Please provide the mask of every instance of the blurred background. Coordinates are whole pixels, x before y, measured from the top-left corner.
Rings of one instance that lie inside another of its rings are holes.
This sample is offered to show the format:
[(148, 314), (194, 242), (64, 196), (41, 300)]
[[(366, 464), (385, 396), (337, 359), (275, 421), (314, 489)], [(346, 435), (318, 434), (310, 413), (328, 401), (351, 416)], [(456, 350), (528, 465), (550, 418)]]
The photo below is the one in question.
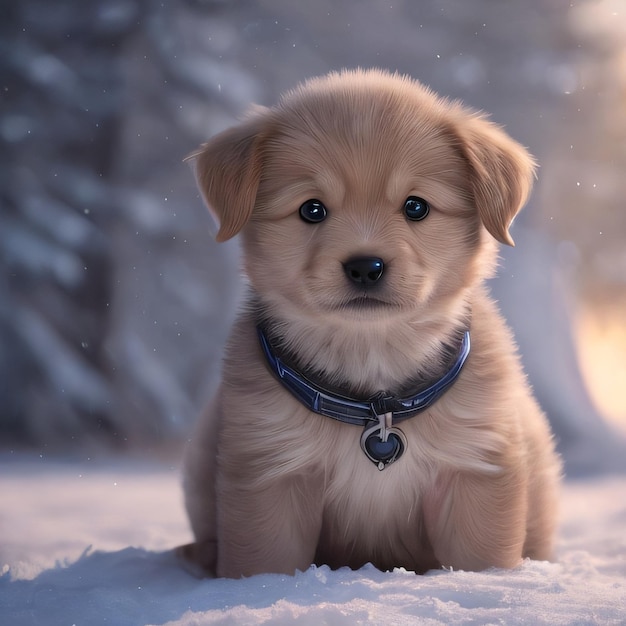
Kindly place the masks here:
[(623, 0), (503, 2), (499, 0), (170, 0), (2, 0), (0, 12), (0, 451), (84, 459), (96, 454), (178, 454), (196, 416), (216, 385), (223, 345), (241, 290), (237, 241), (217, 245), (211, 237), (211, 223), (183, 157), (208, 137), (234, 123), (252, 102), (271, 105), (282, 91), (310, 76), (345, 67), (375, 66), (410, 74), (442, 94), (487, 111), (538, 158), (541, 167), (533, 197), (512, 228), (517, 248), (503, 250), (501, 272), (491, 286), (517, 337), (529, 378), (553, 425), (569, 476), (626, 469), (626, 7)]

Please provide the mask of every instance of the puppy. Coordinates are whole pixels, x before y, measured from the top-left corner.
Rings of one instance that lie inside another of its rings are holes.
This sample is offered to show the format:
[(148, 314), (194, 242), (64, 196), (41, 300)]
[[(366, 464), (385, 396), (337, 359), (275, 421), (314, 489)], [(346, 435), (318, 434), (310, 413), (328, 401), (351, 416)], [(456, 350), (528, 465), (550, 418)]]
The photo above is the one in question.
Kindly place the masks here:
[(494, 270), (498, 242), (513, 245), (508, 228), (529, 194), (535, 164), (524, 149), (483, 116), (440, 98), (411, 78), (375, 71), (346, 71), (311, 80), (284, 96), (274, 108), (256, 108), (241, 124), (218, 135), (192, 155), (202, 195), (219, 222), (218, 242), (240, 234), (249, 292), (227, 344), (221, 387), (198, 425), (187, 449), (184, 473), (186, 506), (196, 541), (183, 552), (211, 575), (237, 577), (269, 572), (292, 574), (315, 563), (358, 568), (369, 562), (384, 571), (398, 566), (418, 572), (440, 567), (469, 570), (516, 567), (522, 558), (549, 559), (552, 549), (560, 468), (546, 419), (529, 391), (511, 336), (482, 283)]

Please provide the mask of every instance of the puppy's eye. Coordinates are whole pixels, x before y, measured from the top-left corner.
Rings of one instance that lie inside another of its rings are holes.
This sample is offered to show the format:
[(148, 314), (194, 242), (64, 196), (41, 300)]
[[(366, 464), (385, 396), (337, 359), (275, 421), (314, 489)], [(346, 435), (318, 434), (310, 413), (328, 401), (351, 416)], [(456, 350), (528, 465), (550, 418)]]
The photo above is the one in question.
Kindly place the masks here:
[(413, 221), (421, 221), (429, 214), (430, 208), (427, 201), (417, 196), (409, 196), (405, 202), (403, 209), (403, 211), (407, 219)]
[(327, 215), (327, 210), (323, 203), (315, 199), (311, 199), (302, 204), (299, 210), (299, 215), (305, 222), (312, 223), (318, 223), (323, 221)]

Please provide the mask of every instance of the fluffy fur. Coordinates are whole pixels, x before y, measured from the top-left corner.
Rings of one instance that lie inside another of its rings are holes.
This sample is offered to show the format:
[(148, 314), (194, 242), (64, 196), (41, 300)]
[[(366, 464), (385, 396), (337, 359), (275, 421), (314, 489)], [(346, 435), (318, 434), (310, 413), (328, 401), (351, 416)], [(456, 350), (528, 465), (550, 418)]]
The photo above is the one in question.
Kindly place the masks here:
[[(218, 135), (193, 154), (202, 196), (219, 221), (219, 241), (241, 234), (249, 294), (233, 328), (226, 351), (221, 386), (190, 441), (185, 462), (186, 505), (196, 541), (183, 552), (210, 574), (234, 578), (266, 572), (294, 573), (314, 563), (357, 568), (370, 561), (382, 570), (400, 566), (419, 572), (442, 566), (468, 570), (516, 566), (523, 557), (546, 559), (551, 556), (560, 468), (547, 423), (526, 383), (511, 336), (482, 284), (494, 271), (497, 241), (512, 245), (508, 227), (530, 192), (534, 163), (524, 149), (483, 116), (440, 98), (414, 80), (378, 71), (346, 71), (311, 80), (283, 97), (273, 109), (256, 108), (241, 124)], [(254, 329), (261, 315), (283, 350), (294, 357), (298, 366), (364, 399), (379, 390), (399, 390), (411, 378), (432, 372), (445, 344), (471, 316), (472, 351), (457, 381), (430, 409), (400, 424), (409, 444), (401, 459), (380, 472), (359, 448), (360, 428), (309, 412), (280, 385), (266, 367)], [(342, 264), (358, 255), (384, 258), (385, 272), (373, 298), (348, 280)], [(401, 211), (407, 196), (427, 198), (432, 211), (422, 222), (409, 222)], [(298, 208), (312, 197), (325, 203), (329, 217), (317, 225), (300, 219)]]

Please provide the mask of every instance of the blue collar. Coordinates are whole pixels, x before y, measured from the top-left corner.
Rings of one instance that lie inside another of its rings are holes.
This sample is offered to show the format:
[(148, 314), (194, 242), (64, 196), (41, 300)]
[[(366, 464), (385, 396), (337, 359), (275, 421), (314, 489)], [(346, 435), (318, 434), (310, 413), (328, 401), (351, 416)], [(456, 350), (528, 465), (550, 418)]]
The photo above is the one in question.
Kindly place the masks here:
[(337, 394), (316, 384), (285, 363), (276, 353), (260, 324), (257, 328), (261, 347), (270, 370), (290, 393), (311, 411), (353, 425), (367, 426), (380, 420), (381, 416), (387, 416), (388, 426), (410, 418), (425, 410), (435, 403), (456, 380), (470, 352), (470, 335), (469, 330), (464, 331), (455, 362), (445, 374), (421, 391), (411, 396), (399, 398), (385, 392), (379, 392), (368, 400), (362, 401)]

